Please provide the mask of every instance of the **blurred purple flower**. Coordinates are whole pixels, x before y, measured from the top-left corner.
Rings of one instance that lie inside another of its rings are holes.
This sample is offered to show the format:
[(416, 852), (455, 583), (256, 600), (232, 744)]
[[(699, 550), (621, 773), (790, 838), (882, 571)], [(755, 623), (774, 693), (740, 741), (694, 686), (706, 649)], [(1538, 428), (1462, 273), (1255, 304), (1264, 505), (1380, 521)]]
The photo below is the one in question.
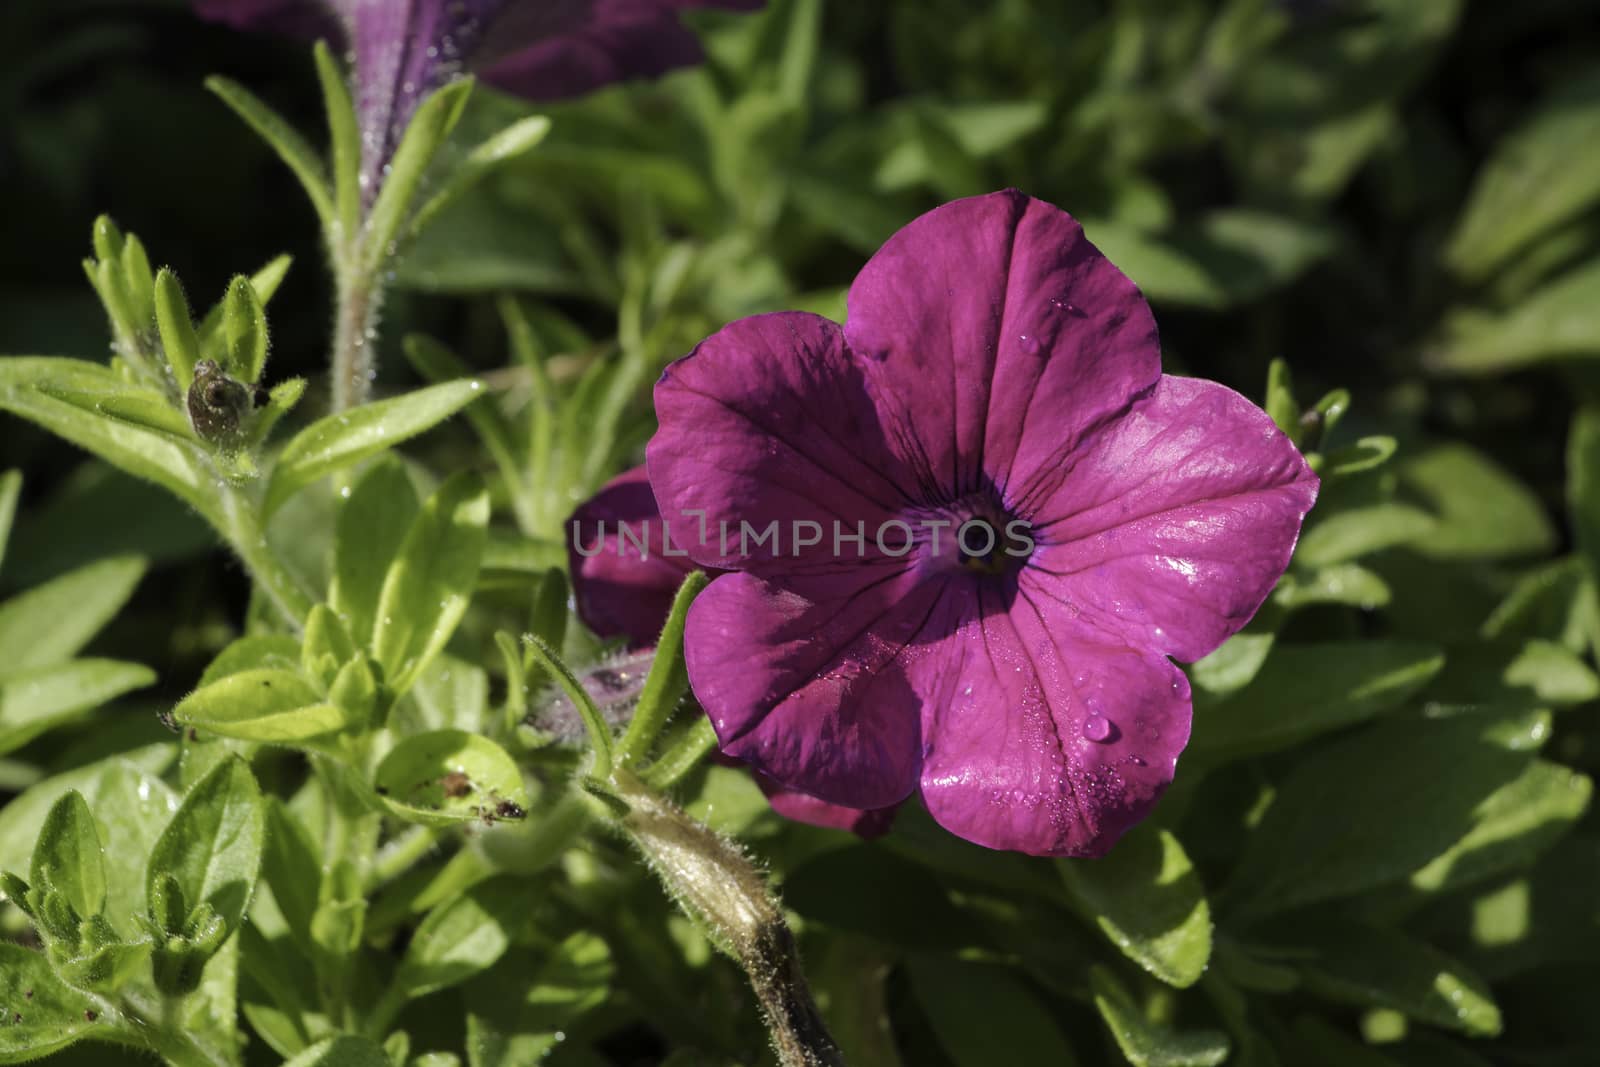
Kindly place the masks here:
[(574, 96), (629, 77), (658, 75), (704, 58), (695, 35), (678, 20), (681, 10), (704, 7), (752, 11), (764, 0), (193, 0), (200, 16), (240, 28), (272, 30), (295, 36), (333, 38), (352, 51), (354, 92), (364, 137), (364, 173), (370, 179), (388, 158), (424, 95), (457, 77), (471, 72), (497, 88), (532, 99), (548, 100)]
[[(660, 428), (647, 449), (649, 480), (672, 532), (699, 566), (734, 571), (715, 579), (691, 608), (685, 640), (690, 681), (727, 751), (792, 789), (850, 808), (887, 808), (919, 790), (931, 814), (950, 831), (983, 845), (1045, 855), (1100, 855), (1148, 812), (1168, 784), (1191, 731), (1188, 680), (1168, 657), (1197, 660), (1247, 623), (1283, 572), (1319, 484), (1297, 451), (1260, 408), (1218, 383), (1162, 375), (1155, 322), (1139, 290), (1091, 245), (1070, 215), (1013, 190), (951, 203), (915, 220), (888, 241), (853, 282), (845, 327), (809, 313), (766, 314), (732, 323), (665, 371), (654, 393)], [(778, 522), (778, 544), (740, 544), (741, 523), (759, 531)], [(954, 529), (967, 523), (974, 536), (961, 546)]]
[[(696, 565), (683, 554), (679, 544), (667, 545), (665, 530), (643, 465), (615, 477), (573, 515), (567, 527), (569, 561), (577, 612), (592, 631), (603, 638), (625, 637), (632, 649), (653, 646), (667, 617), (679, 586)], [(783, 786), (758, 772), (755, 779), (776, 812), (793, 821), (849, 831), (870, 839), (887, 831), (893, 819), (894, 809), (862, 810), (831, 804)], [(578, 729), (575, 711), (571, 713), (573, 735)], [(624, 538), (623, 525), (631, 532)], [(597, 700), (606, 694), (596, 691)]]

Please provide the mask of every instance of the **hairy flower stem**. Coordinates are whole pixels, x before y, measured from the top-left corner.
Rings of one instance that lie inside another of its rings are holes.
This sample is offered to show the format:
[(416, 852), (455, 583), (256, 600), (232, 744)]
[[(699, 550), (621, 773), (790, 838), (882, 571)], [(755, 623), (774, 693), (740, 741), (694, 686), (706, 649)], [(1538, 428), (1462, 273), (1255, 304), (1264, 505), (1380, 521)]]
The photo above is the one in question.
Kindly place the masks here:
[(763, 876), (740, 850), (626, 771), (619, 768), (610, 778), (617, 798), (626, 808), (619, 824), (641, 850), (671, 895), (713, 941), (744, 968), (759, 1003), (781, 1067), (843, 1067), (843, 1057), (817, 1009), (804, 976), (794, 941), (777, 901)]
[(338, 276), (336, 316), (332, 351), (330, 357), (332, 410), (337, 413), (363, 404), (369, 398), (375, 366), (376, 329), (384, 293), (380, 272), (366, 270), (358, 266), (362, 258), (360, 242), (340, 258), (344, 262), (335, 269)]

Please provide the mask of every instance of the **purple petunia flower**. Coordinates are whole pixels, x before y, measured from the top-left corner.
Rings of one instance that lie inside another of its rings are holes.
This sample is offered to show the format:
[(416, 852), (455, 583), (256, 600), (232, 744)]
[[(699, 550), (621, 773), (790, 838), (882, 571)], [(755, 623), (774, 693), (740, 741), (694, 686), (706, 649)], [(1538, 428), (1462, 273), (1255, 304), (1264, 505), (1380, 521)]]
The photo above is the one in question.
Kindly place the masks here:
[[(665, 622), (679, 586), (695, 566), (678, 545), (667, 543), (666, 531), (643, 465), (617, 476), (577, 510), (568, 524), (568, 551), (575, 601), (580, 617), (599, 637), (625, 637), (633, 649), (652, 646)], [(776, 812), (791, 820), (824, 827), (847, 830), (869, 839), (886, 832), (893, 820), (894, 808), (862, 810), (829, 803), (783, 786), (758, 772), (755, 779)]]
[(930, 813), (949, 830), (983, 845), (1045, 855), (1100, 855), (1148, 812), (1169, 782), (1190, 731), (1190, 687), (1173, 661), (1199, 659), (1248, 622), (1284, 570), (1319, 483), (1295, 448), (1258, 407), (1218, 383), (1162, 375), (1155, 322), (1138, 289), (1091, 245), (1069, 214), (1012, 190), (948, 204), (908, 224), (869, 261), (850, 289), (846, 326), (804, 312), (761, 315), (732, 323), (665, 371), (654, 393), (660, 428), (647, 448), (649, 480), (674, 537), (700, 566), (734, 571), (715, 579), (691, 607), (685, 643), (691, 684), (726, 750), (787, 786), (849, 808), (886, 808), (919, 791)]
[(653, 76), (700, 61), (702, 56), (696, 36), (678, 20), (680, 11), (701, 6), (750, 11), (761, 6), (762, 0), (193, 0), (199, 15), (243, 29), (269, 29), (296, 36), (335, 38), (348, 44), (353, 54), (355, 95), (364, 139), (364, 172), (369, 182), (392, 153), (423, 96), (462, 74), (474, 73), (497, 88), (532, 99), (548, 100), (574, 96), (632, 76)]

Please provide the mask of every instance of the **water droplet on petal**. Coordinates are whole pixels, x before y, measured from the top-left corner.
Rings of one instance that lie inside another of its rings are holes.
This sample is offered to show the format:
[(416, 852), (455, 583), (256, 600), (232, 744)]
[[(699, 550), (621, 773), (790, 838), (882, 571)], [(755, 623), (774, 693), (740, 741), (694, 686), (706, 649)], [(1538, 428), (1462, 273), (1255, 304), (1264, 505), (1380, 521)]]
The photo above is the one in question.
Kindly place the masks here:
[(1092, 714), (1085, 720), (1082, 728), (1083, 736), (1090, 741), (1098, 743), (1106, 742), (1112, 735), (1112, 725), (1108, 719), (1099, 714)]
[(1024, 353), (1030, 355), (1037, 355), (1040, 351), (1040, 344), (1036, 336), (1024, 334), (1018, 337), (1018, 342), (1019, 346)]

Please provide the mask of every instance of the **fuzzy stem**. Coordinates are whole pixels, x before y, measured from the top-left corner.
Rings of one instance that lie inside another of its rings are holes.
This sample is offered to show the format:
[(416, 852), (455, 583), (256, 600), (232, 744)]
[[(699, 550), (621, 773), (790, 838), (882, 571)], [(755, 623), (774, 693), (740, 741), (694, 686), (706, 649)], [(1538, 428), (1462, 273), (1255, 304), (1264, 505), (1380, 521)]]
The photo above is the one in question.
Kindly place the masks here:
[(712, 940), (744, 968), (760, 1006), (781, 1067), (843, 1067), (844, 1060), (811, 996), (791, 933), (766, 880), (742, 851), (627, 772), (618, 768), (611, 779), (618, 799), (628, 808), (620, 824), (644, 854), (671, 895)]
[(300, 630), (313, 605), (313, 601), (300, 582), (281, 561), (268, 543), (253, 505), (232, 488), (222, 490), (221, 524), (225, 535), (255, 581), (296, 631)]
[(380, 272), (362, 270), (358, 265), (361, 256), (359, 244), (341, 257), (346, 265), (338, 266), (337, 303), (333, 344), (330, 361), (332, 395), (331, 406), (335, 414), (363, 404), (369, 398), (376, 357), (376, 329), (384, 293)]

